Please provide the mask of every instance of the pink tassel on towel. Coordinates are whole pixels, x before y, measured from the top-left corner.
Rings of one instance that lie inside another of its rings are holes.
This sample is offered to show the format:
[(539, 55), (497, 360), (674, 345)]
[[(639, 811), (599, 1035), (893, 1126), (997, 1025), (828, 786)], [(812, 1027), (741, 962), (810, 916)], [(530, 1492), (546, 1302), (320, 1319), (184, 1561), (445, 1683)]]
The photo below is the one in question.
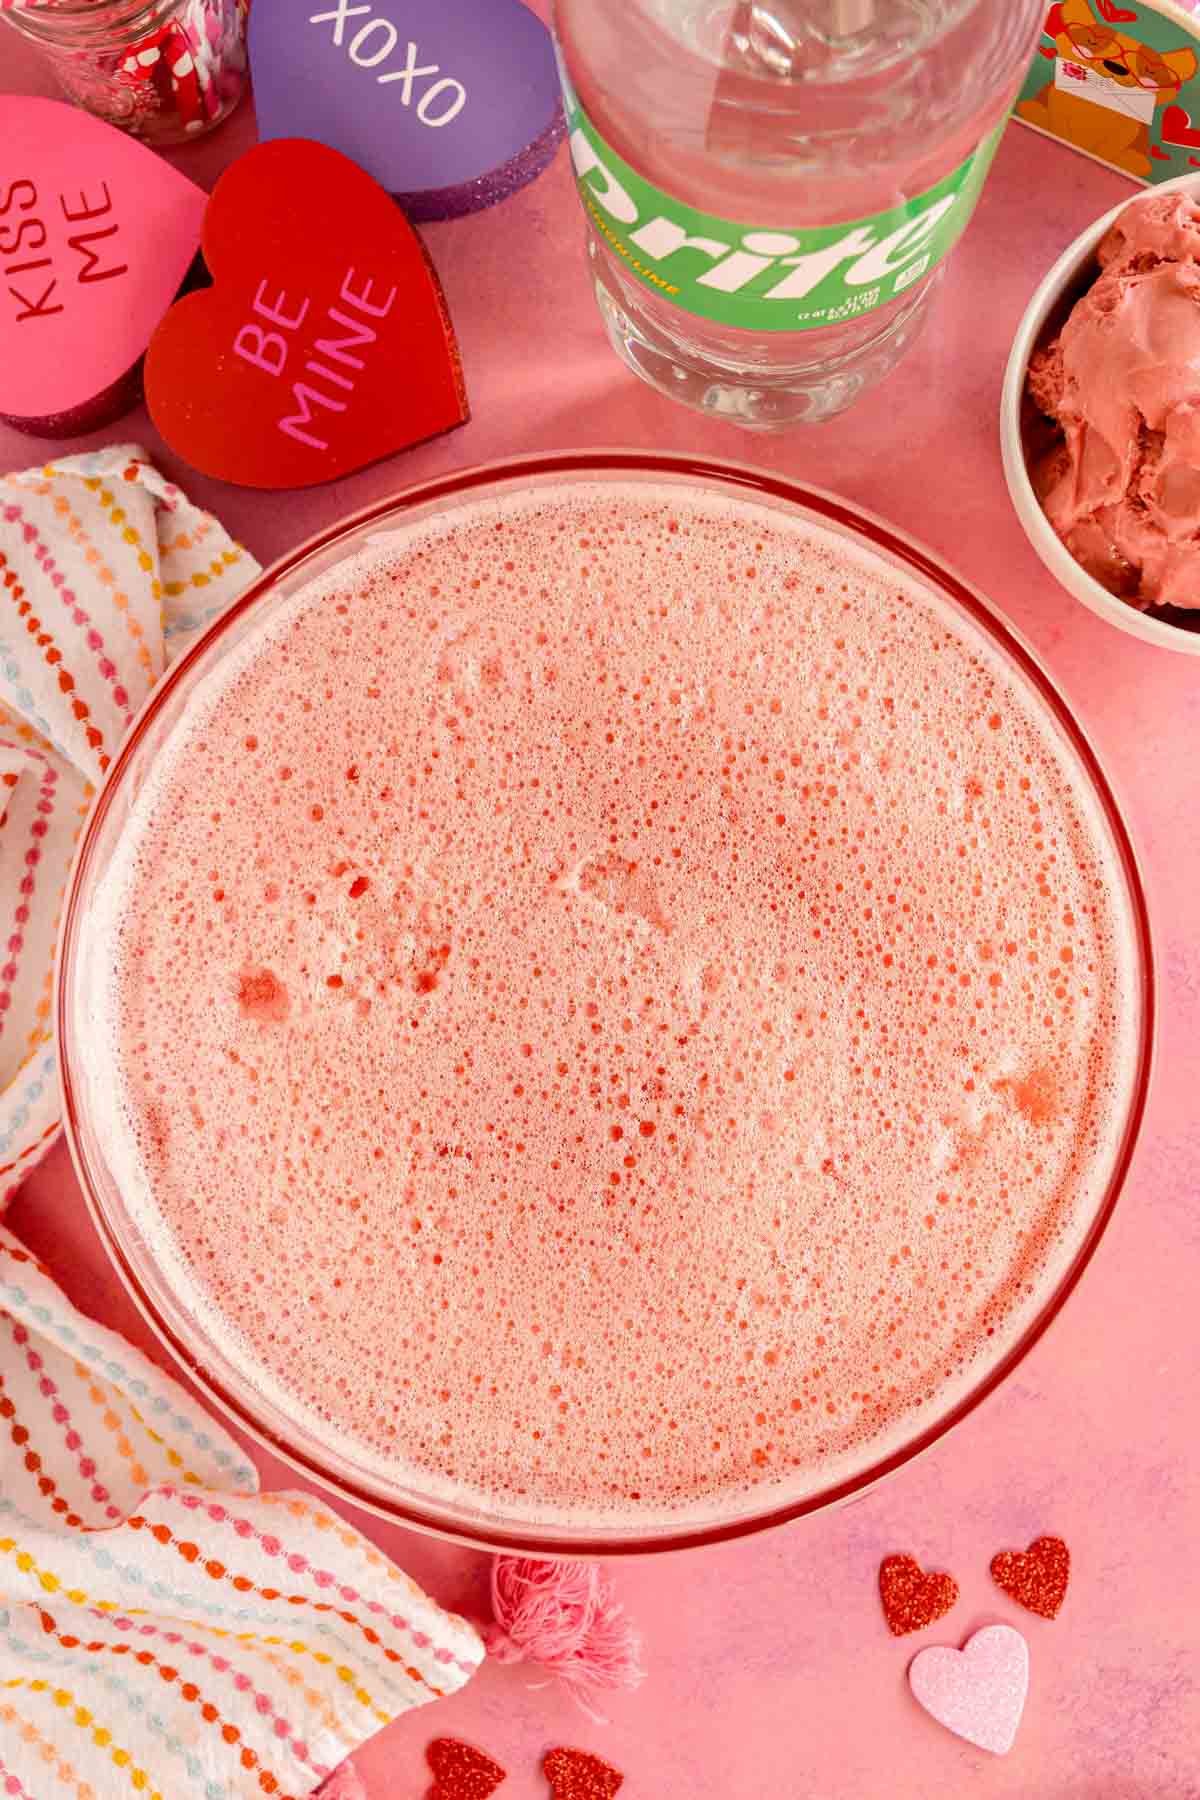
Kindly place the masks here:
[(567, 1684), (578, 1700), (593, 1690), (633, 1690), (644, 1680), (639, 1636), (614, 1594), (609, 1578), (594, 1563), (501, 1557), (494, 1560), (490, 1579), (494, 1622), (481, 1630), (488, 1653), (502, 1663), (529, 1662)]

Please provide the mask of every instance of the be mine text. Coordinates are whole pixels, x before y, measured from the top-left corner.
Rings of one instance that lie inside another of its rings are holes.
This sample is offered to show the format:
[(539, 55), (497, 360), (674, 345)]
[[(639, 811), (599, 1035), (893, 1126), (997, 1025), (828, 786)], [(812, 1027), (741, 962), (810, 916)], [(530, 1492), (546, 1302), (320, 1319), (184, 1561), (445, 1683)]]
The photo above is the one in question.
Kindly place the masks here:
[(374, 299), (372, 280), (358, 280), (352, 267), (343, 279), (336, 301), (327, 308), (319, 328), (327, 334), (305, 343), (298, 335), (310, 315), (311, 298), (292, 299), (282, 290), (269, 299), (266, 278), (259, 282), (251, 310), (263, 324), (251, 320), (238, 329), (233, 352), (247, 364), (286, 384), (290, 398), (277, 421), (277, 429), (295, 441), (319, 451), (328, 450), (328, 422), (321, 416), (346, 413), (356, 390), (356, 382), (367, 366), (364, 355), (378, 339), (377, 323), (390, 313), (398, 291), (393, 287), (382, 301)]

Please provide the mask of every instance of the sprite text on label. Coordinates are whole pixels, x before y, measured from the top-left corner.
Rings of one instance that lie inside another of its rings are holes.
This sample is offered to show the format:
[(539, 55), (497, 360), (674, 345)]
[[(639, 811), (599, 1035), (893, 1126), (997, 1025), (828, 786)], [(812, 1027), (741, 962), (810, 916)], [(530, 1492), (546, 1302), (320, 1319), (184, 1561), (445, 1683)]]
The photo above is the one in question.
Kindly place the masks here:
[(843, 225), (797, 229), (746, 225), (697, 210), (644, 179), (604, 141), (564, 79), (572, 161), (583, 205), (601, 236), (640, 282), (682, 308), (712, 321), (753, 330), (804, 330), (840, 323), (890, 302), (930, 271), (949, 252), (967, 225), (1002, 132), (1000, 124), (958, 168), (931, 189), (885, 212)]

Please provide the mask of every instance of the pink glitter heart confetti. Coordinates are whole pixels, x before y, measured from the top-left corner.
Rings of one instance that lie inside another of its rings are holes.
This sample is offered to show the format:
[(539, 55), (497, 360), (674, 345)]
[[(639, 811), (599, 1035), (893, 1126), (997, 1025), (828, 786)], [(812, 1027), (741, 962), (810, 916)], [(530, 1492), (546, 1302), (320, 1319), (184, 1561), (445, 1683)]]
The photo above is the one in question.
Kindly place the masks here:
[(1010, 1751), (1022, 1716), (1029, 1680), (1028, 1646), (1020, 1633), (1008, 1625), (994, 1625), (976, 1631), (961, 1651), (936, 1645), (919, 1652), (908, 1669), (910, 1687), (919, 1704), (949, 1730), (993, 1754), (1002, 1755)]

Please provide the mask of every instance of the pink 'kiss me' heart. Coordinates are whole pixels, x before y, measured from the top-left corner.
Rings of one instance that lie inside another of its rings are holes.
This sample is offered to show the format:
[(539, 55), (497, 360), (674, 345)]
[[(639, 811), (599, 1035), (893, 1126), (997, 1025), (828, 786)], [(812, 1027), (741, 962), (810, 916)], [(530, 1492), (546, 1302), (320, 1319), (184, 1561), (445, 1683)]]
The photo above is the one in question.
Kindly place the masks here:
[(969, 1639), (962, 1651), (940, 1646), (926, 1648), (915, 1657), (909, 1669), (909, 1683), (915, 1699), (943, 1726), (978, 1746), (999, 1755), (1010, 1750), (1024, 1709), (1029, 1677), (1028, 1646), (1019, 1632), (1006, 1624), (982, 1628)]

